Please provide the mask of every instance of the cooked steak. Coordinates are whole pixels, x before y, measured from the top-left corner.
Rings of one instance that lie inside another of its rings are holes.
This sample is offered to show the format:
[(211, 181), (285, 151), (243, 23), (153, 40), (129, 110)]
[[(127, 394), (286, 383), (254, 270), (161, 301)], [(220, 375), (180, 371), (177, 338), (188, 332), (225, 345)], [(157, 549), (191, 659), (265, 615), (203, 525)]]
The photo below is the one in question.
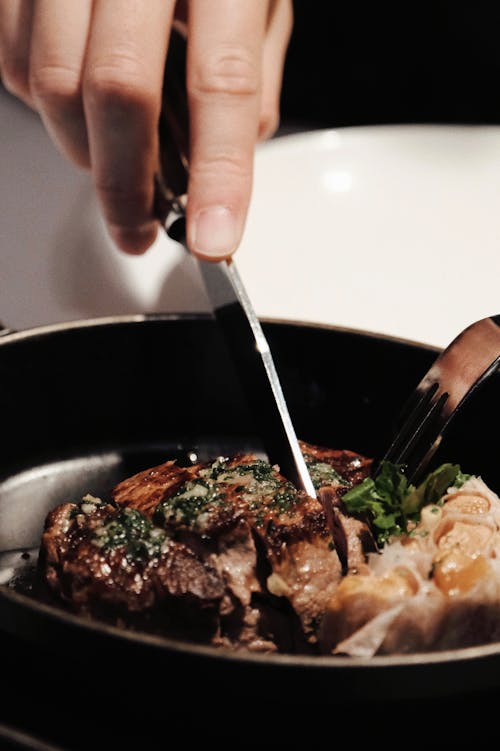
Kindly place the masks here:
[(316, 446), (300, 441), (300, 446), (316, 488), (327, 487), (344, 487), (346, 491), (350, 486), (358, 484), (369, 475), (373, 460), (349, 450), (340, 450)]
[(184, 483), (194, 476), (201, 465), (185, 468), (177, 466), (174, 461), (167, 461), (159, 466), (147, 469), (126, 479), (115, 487), (111, 494), (113, 499), (120, 505), (137, 509), (147, 516), (152, 516), (158, 504), (173, 493)]
[(319, 497), (315, 499), (298, 490), (275, 467), (249, 453), (183, 468), (170, 461), (132, 476), (115, 487), (108, 502), (87, 495), (80, 503), (66, 503), (48, 514), (40, 558), (44, 579), (50, 590), (77, 612), (144, 629), (233, 648), (267, 652), (320, 653), (362, 656), (471, 646), (500, 639), (500, 499), (479, 477), (463, 474), (458, 465), (444, 464), (432, 471), (416, 488), (408, 482), (403, 467), (383, 463), (376, 474), (370, 477), (371, 461), (357, 454), (300, 444)]
[[(207, 611), (202, 620), (206, 627), (208, 610), (215, 614), (224, 593), (224, 584), (217, 571), (181, 542), (175, 540), (134, 509), (120, 509), (87, 495), (79, 505), (69, 503), (58, 507), (48, 515), (42, 540), (42, 557), (47, 584), (77, 612), (105, 616), (111, 608), (116, 617), (148, 613), (161, 608), (162, 616), (170, 611), (177, 621), (187, 613)], [(176, 608), (165, 607), (175, 600)]]
[[(215, 560), (219, 562), (218, 569), (228, 582), (233, 578), (234, 565), (230, 565), (221, 570), (220, 550), (233, 547), (225, 541), (227, 534), (238, 522), (249, 538), (253, 534), (265, 561), (268, 573), (265, 581), (256, 577), (257, 565), (253, 544), (247, 540), (247, 570), (254, 572), (236, 594), (230, 584), (232, 599), (243, 605), (249, 605), (253, 593), (266, 591), (287, 599), (298, 616), (307, 637), (314, 640), (316, 627), (340, 580), (341, 567), (322, 504), (299, 491), (280, 474), (278, 469), (252, 455), (244, 455), (227, 460), (220, 459), (210, 465), (192, 468), (192, 476), (173, 492), (165, 483), (161, 468), (134, 477), (120, 484), (113, 494), (115, 500), (150, 512), (152, 507), (143, 491), (147, 484), (154, 499), (164, 495), (153, 514), (155, 521), (193, 544), (193, 536), (198, 536), (197, 549), (205, 544), (208, 551), (216, 544)], [(301, 444), (314, 482), (319, 487), (351, 487), (351, 477), (360, 482), (369, 471), (370, 461), (352, 452), (323, 449)], [(141, 494), (136, 493), (137, 484), (141, 484)]]
[[(204, 624), (204, 638), (215, 643), (261, 650), (307, 651), (315, 643), (317, 627), (342, 577), (342, 567), (332, 536), (331, 516), (327, 514), (321, 502), (298, 490), (279, 473), (279, 469), (249, 454), (184, 468), (170, 461), (127, 478), (113, 489), (109, 503), (87, 497), (80, 505), (65, 504), (48, 515), (43, 541), (46, 579), (50, 587), (79, 612), (145, 613), (167, 615), (176, 611), (195, 613), (194, 621)], [(370, 461), (349, 451), (335, 451), (301, 444), (316, 488), (326, 488), (339, 499), (343, 488), (347, 489), (369, 474)], [(358, 543), (358, 555), (364, 555)]]

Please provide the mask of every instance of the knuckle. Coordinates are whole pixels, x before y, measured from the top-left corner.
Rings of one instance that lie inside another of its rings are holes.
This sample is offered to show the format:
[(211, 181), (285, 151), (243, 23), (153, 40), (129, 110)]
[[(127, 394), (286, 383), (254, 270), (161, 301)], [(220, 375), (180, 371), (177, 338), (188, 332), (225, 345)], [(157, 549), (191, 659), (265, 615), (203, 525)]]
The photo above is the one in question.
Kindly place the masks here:
[(108, 219), (123, 226), (134, 226), (138, 217), (143, 215), (151, 200), (151, 192), (148, 187), (139, 185), (129, 185), (115, 177), (105, 176), (96, 176), (95, 186), (104, 206)]
[(11, 93), (17, 96), (25, 96), (29, 94), (29, 72), (27, 62), (24, 60), (12, 58), (6, 58), (1, 60), (1, 70), (2, 82), (7, 90)]
[(107, 198), (117, 202), (128, 201), (142, 205), (146, 202), (148, 191), (142, 187), (130, 186), (123, 183), (114, 178), (104, 177), (96, 178), (96, 188), (99, 193)]
[(128, 110), (136, 110), (152, 114), (157, 105), (156, 96), (147, 74), (139, 60), (128, 55), (115, 55), (95, 62), (86, 73), (83, 85), (85, 97), (90, 97), (97, 106), (124, 108)]
[(29, 80), (30, 90), (34, 98), (49, 105), (59, 106), (77, 101), (80, 97), (80, 76), (78, 71), (64, 65), (56, 64), (45, 64), (47, 65), (33, 67), (29, 75)]
[(226, 149), (211, 153), (199, 158), (192, 166), (192, 170), (197, 178), (206, 178), (215, 177), (218, 181), (223, 174), (225, 179), (231, 179), (244, 180), (251, 179), (252, 171), (251, 160), (247, 159), (240, 151)]
[(260, 72), (257, 64), (248, 52), (241, 48), (224, 48), (215, 51), (195, 65), (190, 77), (189, 88), (192, 94), (196, 95), (229, 94), (248, 97), (257, 96), (260, 86)]

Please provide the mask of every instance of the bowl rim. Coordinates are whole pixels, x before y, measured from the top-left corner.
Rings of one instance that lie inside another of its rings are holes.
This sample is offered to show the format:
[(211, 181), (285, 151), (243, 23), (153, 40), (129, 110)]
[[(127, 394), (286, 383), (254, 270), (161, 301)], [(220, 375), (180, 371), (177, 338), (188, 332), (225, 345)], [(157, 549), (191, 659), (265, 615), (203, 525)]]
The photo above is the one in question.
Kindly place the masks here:
[[(104, 327), (116, 324), (141, 324), (145, 322), (164, 321), (213, 321), (215, 325), (213, 314), (203, 312), (155, 313), (123, 314), (71, 320), (40, 325), (18, 330), (0, 326), (0, 345), (48, 334), (80, 329)], [(332, 331), (349, 334), (357, 335), (371, 339), (381, 340), (413, 346), (422, 349), (439, 353), (442, 348), (435, 345), (407, 338), (364, 329), (299, 319), (259, 316), (259, 320), (265, 324), (280, 325), (301, 328)]]

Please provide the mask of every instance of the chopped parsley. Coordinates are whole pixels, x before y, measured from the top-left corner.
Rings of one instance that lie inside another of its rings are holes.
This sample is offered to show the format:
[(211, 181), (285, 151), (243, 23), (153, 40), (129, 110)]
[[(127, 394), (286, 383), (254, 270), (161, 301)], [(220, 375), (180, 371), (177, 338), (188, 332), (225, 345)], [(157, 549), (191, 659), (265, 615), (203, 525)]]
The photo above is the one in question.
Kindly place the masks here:
[(291, 482), (284, 482), (281, 486), (279, 491), (274, 496), (271, 503), (272, 507), (281, 513), (285, 513), (291, 510), (291, 509), (298, 499), (298, 492)]
[(166, 531), (156, 526), (137, 509), (126, 508), (115, 515), (95, 530), (92, 541), (97, 547), (105, 550), (124, 546), (127, 558), (135, 560), (147, 560), (160, 554), (162, 545), (166, 538)]
[(174, 522), (189, 526), (193, 525), (201, 514), (209, 511), (223, 503), (226, 496), (220, 484), (210, 479), (193, 479), (183, 484), (174, 495), (162, 501), (157, 507), (154, 514), (154, 520), (158, 525), (167, 522)]
[(251, 474), (258, 483), (270, 483), (276, 487), (278, 487), (280, 483), (279, 479), (275, 477), (275, 470), (273, 466), (263, 460), (257, 460), (246, 464), (240, 464), (230, 469), (229, 472), (240, 476)]
[(327, 486), (349, 485), (349, 482), (342, 477), (331, 465), (325, 462), (319, 462), (312, 459), (306, 458), (306, 462), (315, 490)]
[(455, 464), (443, 464), (428, 475), (418, 487), (409, 484), (404, 473), (404, 466), (383, 462), (376, 478), (369, 477), (346, 493), (342, 498), (349, 513), (366, 514), (371, 522), (379, 544), (385, 543), (390, 537), (408, 532), (408, 522), (419, 522), (421, 507), (430, 504), (436, 504), (449, 487), (460, 487), (472, 476), (462, 473), (459, 466)]
[(280, 514), (289, 512), (299, 498), (298, 490), (289, 482), (278, 477), (275, 466), (259, 459), (232, 466), (227, 459), (219, 458), (210, 466), (200, 471), (198, 478), (187, 481), (172, 496), (161, 501), (155, 510), (154, 519), (156, 524), (181, 524), (206, 530), (210, 525), (210, 513), (218, 511), (239, 497), (251, 512), (257, 517), (262, 509), (266, 507)]

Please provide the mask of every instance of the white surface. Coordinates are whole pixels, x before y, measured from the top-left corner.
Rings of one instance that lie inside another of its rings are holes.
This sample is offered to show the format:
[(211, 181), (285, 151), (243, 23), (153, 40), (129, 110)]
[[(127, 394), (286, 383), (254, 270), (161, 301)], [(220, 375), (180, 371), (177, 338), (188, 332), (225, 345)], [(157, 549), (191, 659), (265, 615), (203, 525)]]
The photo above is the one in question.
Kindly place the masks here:
[(143, 256), (128, 256), (115, 249), (105, 231), (88, 174), (77, 170), (58, 154), (36, 115), (0, 89), (0, 320), (10, 327), (21, 329), (36, 325), (103, 315), (157, 311), (177, 312), (209, 309), (194, 263), (180, 247), (161, 233), (155, 245)]
[(391, 126), (342, 129), (289, 136), (263, 146), (258, 157), (253, 203), (246, 236), (239, 252), (240, 269), (258, 309), (272, 316), (284, 316), (360, 328), (444, 346), (466, 325), (484, 316), (500, 312), (500, 127)]
[[(335, 324), (390, 334), (443, 346), (469, 322), (500, 310), (500, 127), (382, 126), (311, 132), (276, 139), (258, 148), (253, 198), (244, 240), (237, 256), (239, 269), (260, 315)], [(128, 257), (114, 249), (105, 234), (88, 176), (73, 169), (55, 150), (35, 115), (0, 91), (0, 319), (16, 328), (98, 315), (152, 311), (196, 311), (209, 309), (194, 264), (164, 235), (144, 257)]]

